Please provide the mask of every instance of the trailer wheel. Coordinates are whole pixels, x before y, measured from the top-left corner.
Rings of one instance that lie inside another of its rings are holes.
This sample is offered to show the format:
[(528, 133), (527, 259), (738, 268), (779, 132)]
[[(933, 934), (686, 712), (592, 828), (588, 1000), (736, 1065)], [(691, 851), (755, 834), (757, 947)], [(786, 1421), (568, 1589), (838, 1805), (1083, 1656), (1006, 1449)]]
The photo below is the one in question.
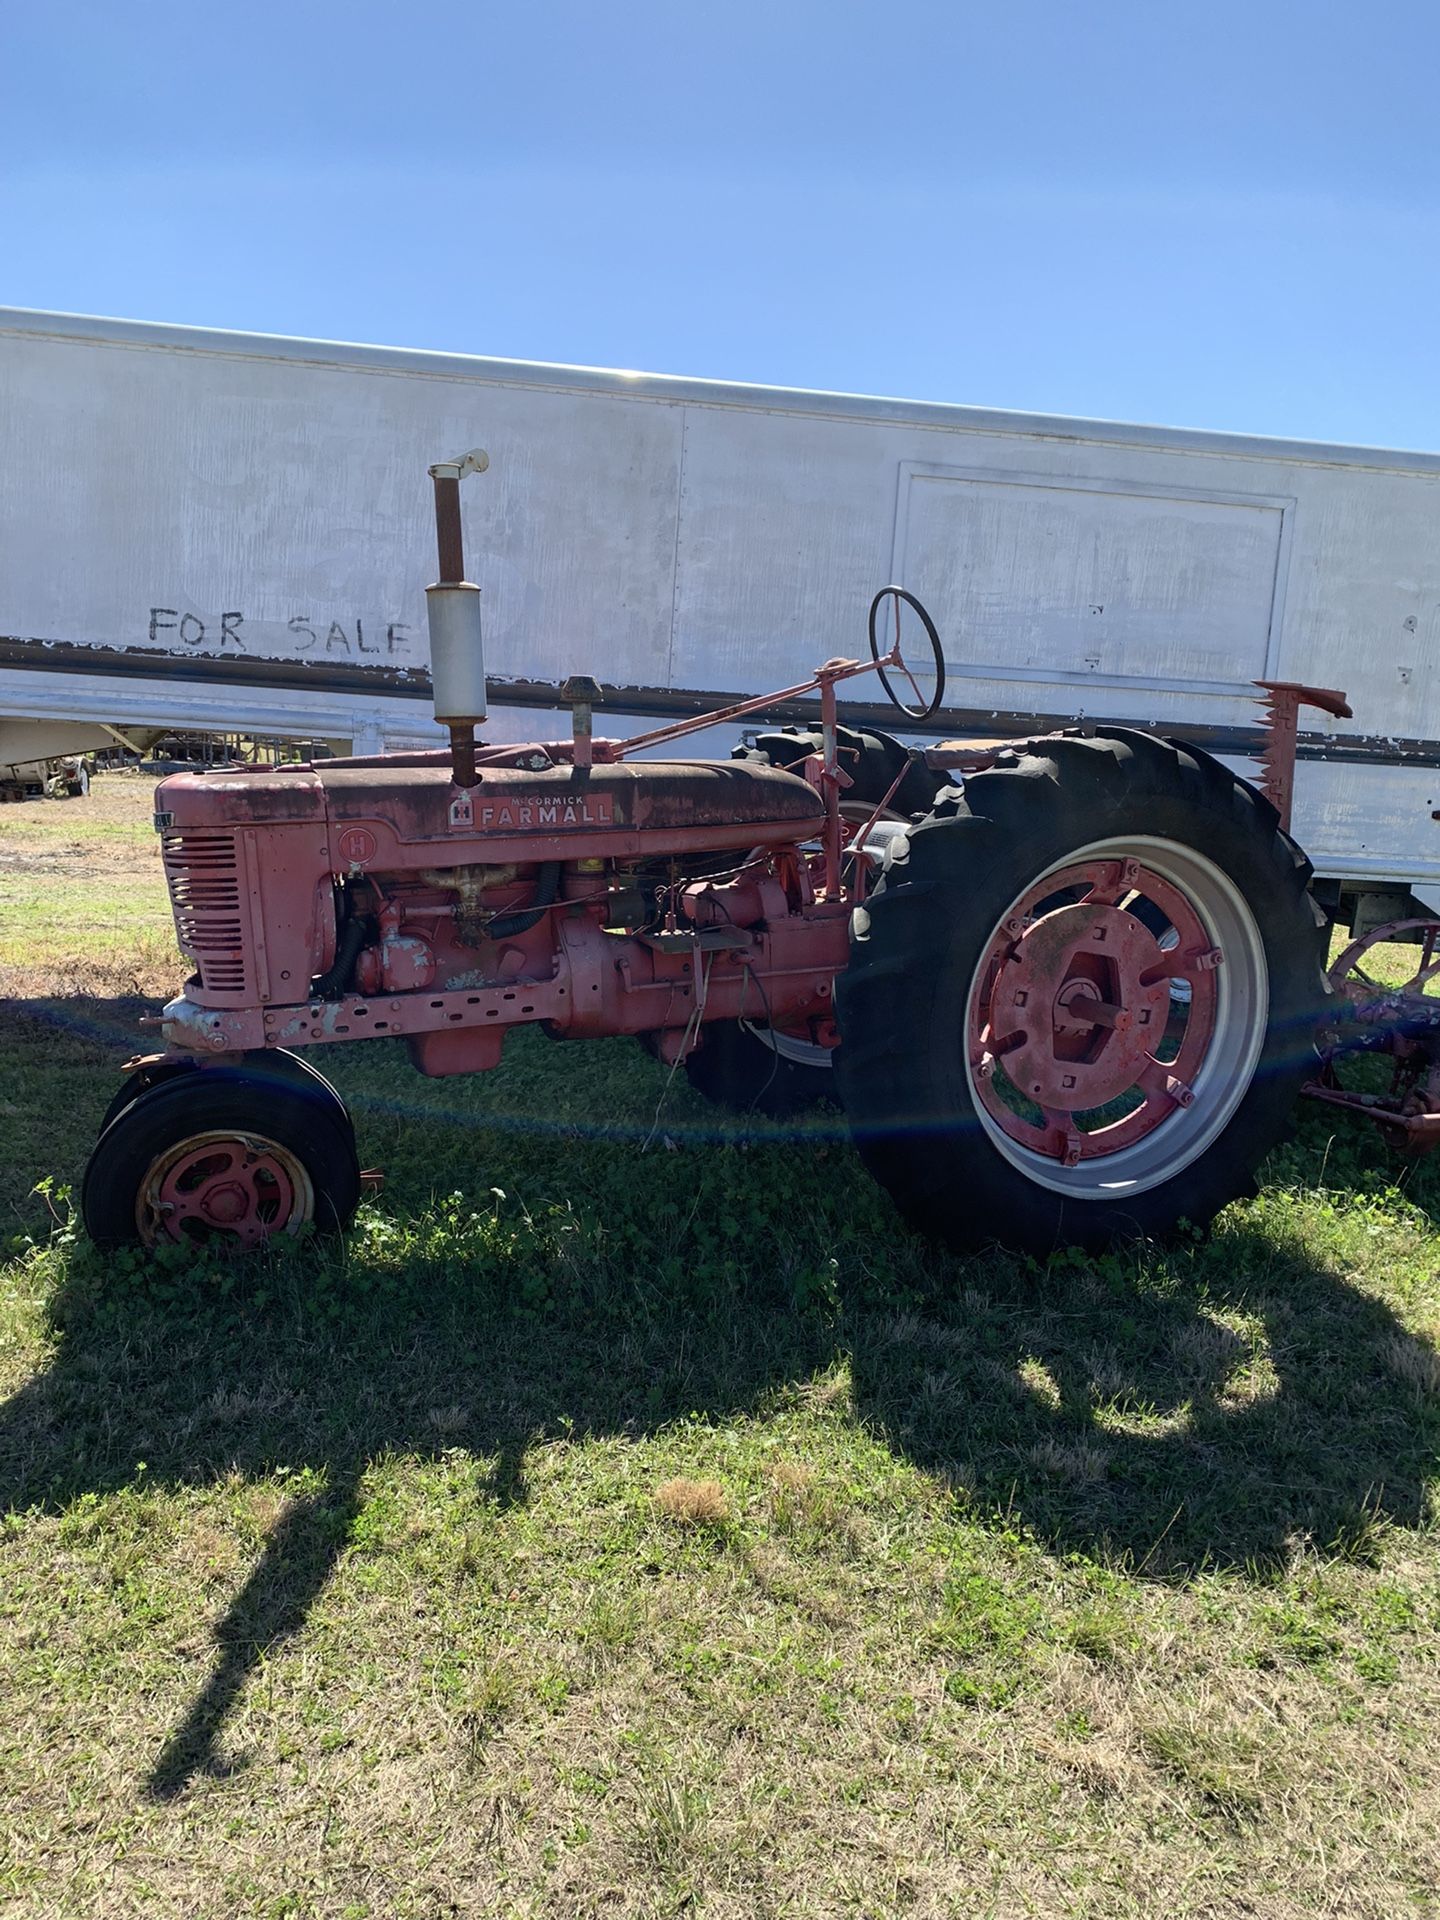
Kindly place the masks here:
[(347, 1119), (311, 1089), (294, 1081), (259, 1085), (241, 1069), (207, 1068), (168, 1077), (125, 1106), (101, 1134), (85, 1172), (80, 1205), (86, 1229), (97, 1245), (188, 1243), (235, 1251), (250, 1250), (273, 1238), (293, 1236), (309, 1224), (323, 1232), (339, 1231), (352, 1217), (360, 1194), (358, 1163)]
[[(702, 1043), (685, 1061), (685, 1071), (692, 1086), (715, 1103), (782, 1118), (824, 1100), (839, 1101), (834, 1065), (835, 1049), (808, 1033), (771, 1028), (757, 1006), (755, 1019), (707, 1023), (702, 1030)], [(888, 795), (885, 819), (906, 820), (929, 810), (948, 777), (912, 761), (901, 741), (879, 730), (858, 731), (842, 727), (836, 730), (841, 765), (854, 783), (841, 794), (841, 816), (862, 827)], [(784, 727), (759, 733), (751, 746), (736, 747), (731, 757), (755, 764), (795, 770), (811, 755), (823, 752), (823, 736), (819, 728)]]
[(1201, 1229), (1231, 1200), (1254, 1191), (1254, 1170), (1286, 1131), (1326, 999), (1320, 914), (1308, 894), (1309, 866), (1262, 795), (1200, 751), (1114, 728), (1093, 739), (1046, 739), (970, 778), (892, 847), (883, 879), (852, 923), (850, 966), (837, 984), (842, 1096), (861, 1155), (912, 1224), (963, 1251), (997, 1240), (1043, 1255), (1065, 1244), (1094, 1248), (1131, 1235), (1165, 1236), (1184, 1222)]

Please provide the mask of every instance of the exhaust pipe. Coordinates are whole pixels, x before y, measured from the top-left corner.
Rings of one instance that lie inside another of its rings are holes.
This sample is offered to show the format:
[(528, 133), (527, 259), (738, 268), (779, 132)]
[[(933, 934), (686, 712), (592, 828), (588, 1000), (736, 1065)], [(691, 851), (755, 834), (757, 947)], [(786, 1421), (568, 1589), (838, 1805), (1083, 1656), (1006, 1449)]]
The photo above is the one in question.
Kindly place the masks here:
[(453, 782), (465, 790), (478, 784), (474, 728), (486, 718), (487, 704), (479, 586), (465, 580), (459, 485), (462, 478), (488, 470), (488, 454), (477, 448), (456, 460), (433, 465), (428, 469), (434, 484), (439, 581), (426, 589), (434, 711), (437, 722), (449, 729)]

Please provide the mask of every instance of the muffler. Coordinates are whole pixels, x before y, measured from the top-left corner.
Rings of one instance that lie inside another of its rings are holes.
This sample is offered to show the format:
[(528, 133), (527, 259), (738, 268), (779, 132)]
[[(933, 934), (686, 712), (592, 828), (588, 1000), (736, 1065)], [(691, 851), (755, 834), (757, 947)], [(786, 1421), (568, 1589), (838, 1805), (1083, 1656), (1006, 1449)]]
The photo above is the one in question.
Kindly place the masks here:
[(485, 451), (476, 449), (454, 461), (434, 464), (429, 469), (434, 485), (439, 581), (426, 589), (434, 711), (437, 723), (449, 729), (453, 780), (458, 788), (471, 788), (477, 784), (475, 727), (486, 719), (487, 699), (479, 586), (465, 580), (459, 484), (464, 476), (486, 472), (489, 462)]

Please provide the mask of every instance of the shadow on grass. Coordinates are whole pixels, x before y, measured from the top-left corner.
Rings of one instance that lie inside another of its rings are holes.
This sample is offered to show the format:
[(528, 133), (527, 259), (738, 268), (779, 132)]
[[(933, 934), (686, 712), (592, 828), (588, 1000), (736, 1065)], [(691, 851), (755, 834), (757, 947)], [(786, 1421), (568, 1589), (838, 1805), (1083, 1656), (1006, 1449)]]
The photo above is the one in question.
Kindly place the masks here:
[(1270, 1235), (1232, 1223), (1207, 1248), (1161, 1262), (1153, 1256), (1132, 1282), (1113, 1269), (1053, 1275), (1044, 1302), (987, 1297), (966, 1327), (931, 1323), (881, 1345), (857, 1342), (854, 1358), (856, 1408), (915, 1462), (951, 1478), (985, 1505), (1011, 1513), (1053, 1549), (1101, 1558), (1153, 1578), (1178, 1579), (1223, 1566), (1263, 1581), (1283, 1571), (1299, 1549), (1346, 1558), (1370, 1558), (1386, 1525), (1417, 1526), (1427, 1519), (1427, 1486), (1440, 1465), (1439, 1368), (1433, 1348), (1404, 1328), (1388, 1307), (1297, 1251), (1279, 1257)]
[(211, 1675), (178, 1728), (169, 1736), (149, 1775), (148, 1788), (156, 1798), (174, 1798), (201, 1769), (215, 1774), (224, 1770), (216, 1754), (217, 1740), (254, 1666), (305, 1623), (313, 1602), (326, 1585), (359, 1510), (359, 1467), (352, 1461), (330, 1474), (323, 1493), (292, 1502), (275, 1526), (252, 1573), (215, 1629), (216, 1655)]
[[(1045, 1544), (1170, 1581), (1223, 1565), (1257, 1581), (1275, 1577), (1302, 1544), (1323, 1555), (1366, 1556), (1384, 1525), (1417, 1525), (1440, 1452), (1436, 1357), (1388, 1308), (1312, 1253), (1291, 1219), (1235, 1215), (1205, 1247), (1031, 1266), (1006, 1258), (950, 1262), (906, 1235), (830, 1130), (800, 1144), (717, 1139), (711, 1114), (683, 1094), (664, 1123), (676, 1149), (639, 1153), (661, 1084), (658, 1070), (620, 1042), (571, 1051), (525, 1039), (488, 1087), (417, 1083), (381, 1043), (335, 1063), (359, 1119), (363, 1151), (393, 1169), (384, 1203), (338, 1251), (309, 1246), (242, 1268), (109, 1270), (83, 1243), (57, 1256), (53, 1359), (0, 1409), (0, 1510), (62, 1510), (78, 1497), (135, 1485), (210, 1486), (231, 1475), (309, 1472), (216, 1629), (212, 1669), (152, 1769), (150, 1791), (166, 1797), (220, 1762), (219, 1739), (249, 1673), (303, 1624), (350, 1540), (367, 1466), (395, 1451), (429, 1458), (462, 1447), (487, 1463), (493, 1508), (524, 1502), (526, 1454), (550, 1436), (645, 1435), (697, 1412), (717, 1419), (785, 1408), (814, 1376), (849, 1366), (851, 1418), (956, 1489), (961, 1512), (1023, 1525)], [(81, 1103), (72, 1155), (84, 1154), (86, 1104), (102, 1106), (111, 1082), (100, 1077)], [(604, 1134), (583, 1117), (607, 1112)]]

